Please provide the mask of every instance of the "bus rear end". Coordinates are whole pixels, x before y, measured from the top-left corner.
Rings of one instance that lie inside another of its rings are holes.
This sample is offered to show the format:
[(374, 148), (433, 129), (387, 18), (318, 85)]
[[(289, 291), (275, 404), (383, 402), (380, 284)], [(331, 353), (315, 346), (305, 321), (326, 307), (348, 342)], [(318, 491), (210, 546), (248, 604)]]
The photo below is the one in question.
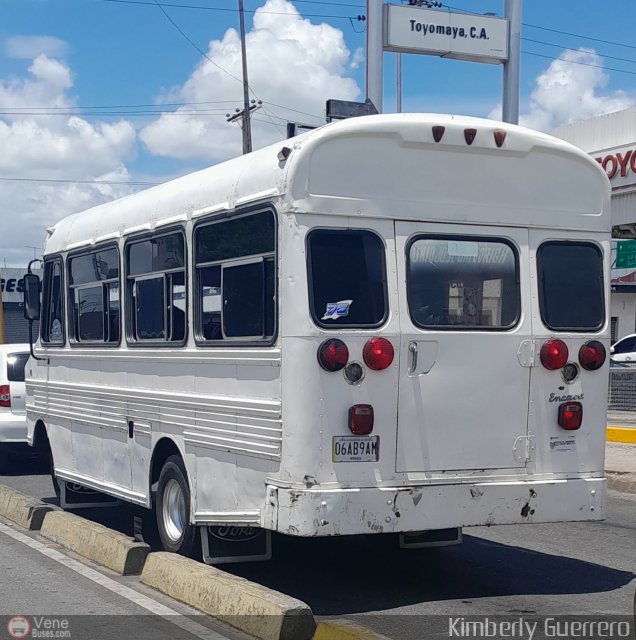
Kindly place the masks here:
[[(520, 145), (525, 151), (509, 156), (483, 152), (484, 167), (453, 143), (438, 160), (438, 178), (395, 194), (393, 204), (371, 176), (347, 198), (343, 167), (336, 177), (338, 194), (320, 214), (322, 198), (306, 202), (312, 212), (286, 214), (282, 220), (282, 246), (294, 246), (281, 252), (283, 454), (280, 474), (268, 479), (263, 526), (293, 535), (316, 536), (432, 531), (482, 525), (603, 519), (605, 484), (603, 468), (609, 339), (607, 318), (609, 234), (603, 210), (596, 229), (584, 215), (607, 202), (604, 178), (593, 162), (575, 155), (569, 160), (561, 150), (535, 159), (527, 137)], [(594, 188), (577, 198), (572, 190), (554, 200), (550, 188), (554, 167), (593, 177)], [(477, 186), (499, 172), (505, 185), (505, 170), (520, 179), (525, 161), (536, 170), (514, 194)], [(376, 149), (386, 142), (375, 139), (376, 157), (396, 157), (419, 146), (422, 165), (427, 161), (430, 144), (401, 135), (392, 154)], [(457, 190), (445, 189), (443, 160), (466, 170), (456, 174)], [(563, 218), (548, 228), (552, 207), (563, 212)], [(349, 205), (351, 216), (332, 214)], [(356, 206), (356, 192), (370, 199)], [(348, 148), (361, 143), (359, 136), (348, 141)], [(338, 156), (334, 148), (328, 156), (333, 163)], [(463, 220), (452, 219), (461, 209)]]

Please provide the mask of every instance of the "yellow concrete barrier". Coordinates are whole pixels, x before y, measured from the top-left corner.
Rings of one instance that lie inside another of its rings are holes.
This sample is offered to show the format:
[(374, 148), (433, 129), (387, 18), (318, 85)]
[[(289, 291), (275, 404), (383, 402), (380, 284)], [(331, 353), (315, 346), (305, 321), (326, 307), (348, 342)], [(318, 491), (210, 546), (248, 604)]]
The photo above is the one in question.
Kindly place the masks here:
[(0, 516), (8, 519), (29, 530), (39, 530), (46, 514), (52, 510), (51, 507), (32, 497), (22, 494), (7, 486), (0, 485)]
[(313, 640), (390, 640), (390, 639), (354, 622), (344, 619), (335, 619), (337, 620), (321, 621), (318, 625)]
[(636, 444), (636, 428), (629, 428), (613, 426), (607, 426), (607, 431), (606, 440), (612, 442), (631, 444)]
[(210, 566), (170, 553), (159, 552), (148, 555), (141, 577), (143, 583), (167, 595), (237, 628), (246, 633), (262, 640), (311, 640), (315, 629), (315, 622), (310, 608), (304, 602)]
[(41, 530), (41, 535), (67, 548), (85, 558), (96, 562), (122, 575), (134, 575), (140, 573), (150, 550), (149, 545), (135, 541), (125, 535), (73, 514), (60, 511), (53, 511), (46, 514)]

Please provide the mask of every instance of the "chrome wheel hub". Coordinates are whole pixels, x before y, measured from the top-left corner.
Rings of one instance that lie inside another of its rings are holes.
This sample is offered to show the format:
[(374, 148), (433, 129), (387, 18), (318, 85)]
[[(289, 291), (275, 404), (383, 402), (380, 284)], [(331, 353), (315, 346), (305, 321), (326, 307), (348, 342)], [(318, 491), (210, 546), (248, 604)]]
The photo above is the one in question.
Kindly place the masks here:
[(170, 479), (165, 485), (162, 509), (162, 516), (165, 532), (174, 543), (178, 542), (182, 537), (185, 531), (187, 518), (185, 497), (180, 485), (176, 480)]

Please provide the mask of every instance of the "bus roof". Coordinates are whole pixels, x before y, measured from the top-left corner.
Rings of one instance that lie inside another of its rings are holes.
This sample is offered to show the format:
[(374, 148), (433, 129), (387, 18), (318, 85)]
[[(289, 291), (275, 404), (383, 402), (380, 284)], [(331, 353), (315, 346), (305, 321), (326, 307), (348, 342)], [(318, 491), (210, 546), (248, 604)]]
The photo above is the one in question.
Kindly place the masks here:
[(598, 164), (584, 152), (565, 141), (515, 125), (471, 117), (431, 114), (385, 114), (349, 119), (327, 125), (251, 153), (67, 217), (49, 229), (44, 254), (60, 252), (218, 212), (230, 212), (249, 203), (272, 202), (289, 211), (463, 223), (609, 231), (610, 182)]

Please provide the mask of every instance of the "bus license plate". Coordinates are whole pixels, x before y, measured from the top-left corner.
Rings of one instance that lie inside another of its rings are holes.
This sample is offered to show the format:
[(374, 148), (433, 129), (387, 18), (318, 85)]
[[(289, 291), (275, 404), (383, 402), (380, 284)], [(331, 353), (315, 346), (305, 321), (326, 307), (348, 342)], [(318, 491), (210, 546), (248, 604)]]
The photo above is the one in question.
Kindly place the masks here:
[(362, 436), (358, 437), (344, 436), (334, 436), (332, 450), (332, 462), (363, 462), (378, 461), (379, 457), (379, 436)]

